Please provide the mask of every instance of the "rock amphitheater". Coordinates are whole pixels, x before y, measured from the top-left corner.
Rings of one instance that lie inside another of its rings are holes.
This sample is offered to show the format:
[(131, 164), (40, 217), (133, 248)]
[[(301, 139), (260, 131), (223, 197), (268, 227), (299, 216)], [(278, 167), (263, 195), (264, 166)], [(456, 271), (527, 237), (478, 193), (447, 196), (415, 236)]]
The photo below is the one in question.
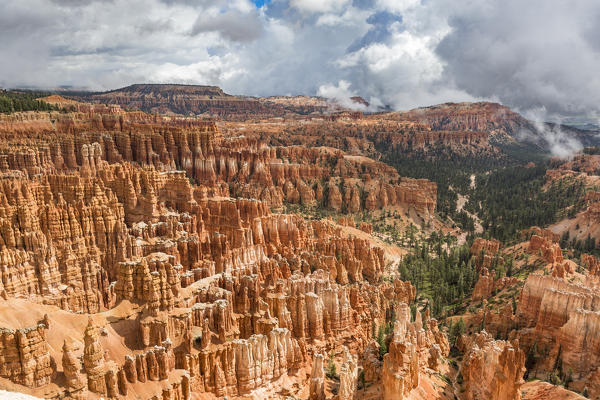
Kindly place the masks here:
[[(476, 275), (464, 305), (439, 325), (413, 285), (398, 278), (398, 262), (408, 251), (393, 244), (362, 215), (416, 222), (422, 233), (457, 232), (436, 215), (438, 188), (432, 181), (402, 177), (393, 167), (380, 161), (377, 149), (384, 145), (401, 154), (413, 152), (424, 154), (444, 146), (459, 155), (498, 155), (498, 149), (488, 141), (522, 125), (516, 114), (498, 120), (498, 107), (487, 103), (445, 105), (414, 112), (367, 116), (346, 112), (307, 119), (215, 120), (124, 111), (119, 105), (88, 104), (53, 96), (46, 100), (70, 111), (24, 112), (0, 115), (0, 398), (95, 399), (189, 400), (194, 399), (427, 400), (582, 399), (571, 389), (596, 399), (600, 394), (600, 318), (600, 260), (584, 253), (576, 263), (560, 245), (560, 234), (536, 227), (523, 231), (523, 242), (511, 245), (477, 237), (465, 254)], [(575, 237), (597, 221), (598, 192), (587, 191), (584, 211), (563, 227)], [(570, 381), (561, 386), (531, 379), (550, 380), (558, 371)], [(464, 317), (467, 331), (452, 334), (452, 323)], [(498, 274), (498, 267), (515, 261), (513, 275)], [(562, 179), (564, 170), (548, 171), (548, 179)], [(224, 103), (220, 109), (226, 115), (235, 104)]]
[[(118, 107), (75, 103), (74, 112), (27, 112), (0, 116), (0, 388), (44, 398), (195, 399), (228, 398), (355, 398), (359, 379), (375, 384), (385, 399), (401, 399), (438, 370), (449, 350), (447, 337), (428, 314), (411, 323), (409, 308), (416, 291), (408, 282), (381, 280), (387, 262), (384, 249), (330, 220), (308, 220), (294, 214), (278, 213), (283, 204), (323, 204), (335, 211), (344, 203), (354, 212), (399, 205), (430, 219), (435, 209), (436, 184), (400, 177), (381, 162), (349, 159), (341, 150), (324, 152), (319, 149), (296, 146), (270, 146), (256, 137), (223, 135), (213, 121), (161, 117), (140, 112), (125, 112)], [(389, 354), (379, 361), (374, 334), (395, 315)], [(330, 362), (340, 371), (334, 388), (324, 374)], [(370, 169), (388, 171), (370, 176)]]

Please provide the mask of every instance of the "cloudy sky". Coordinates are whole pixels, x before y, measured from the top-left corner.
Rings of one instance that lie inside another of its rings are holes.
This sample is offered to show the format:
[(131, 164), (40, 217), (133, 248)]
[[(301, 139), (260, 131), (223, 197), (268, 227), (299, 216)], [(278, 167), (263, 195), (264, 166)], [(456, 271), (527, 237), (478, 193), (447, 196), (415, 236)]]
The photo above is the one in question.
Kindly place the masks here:
[(597, 115), (600, 102), (600, 0), (259, 0), (4, 0), (0, 17), (0, 86), (52, 88), (62, 86), (103, 90), (144, 82), (162, 83), (166, 82), (219, 85), (231, 94), (266, 95), (318, 95), (341, 98), (359, 94), (374, 104), (384, 104), (400, 109), (451, 101), (488, 99), (501, 102), (523, 112), (530, 111), (561, 115)]

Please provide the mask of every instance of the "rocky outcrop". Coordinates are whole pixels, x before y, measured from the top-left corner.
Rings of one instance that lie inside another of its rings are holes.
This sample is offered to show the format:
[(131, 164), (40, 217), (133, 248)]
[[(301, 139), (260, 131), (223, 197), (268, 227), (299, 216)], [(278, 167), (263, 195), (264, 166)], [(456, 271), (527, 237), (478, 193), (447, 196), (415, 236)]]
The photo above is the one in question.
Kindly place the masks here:
[(494, 340), (487, 332), (483, 331), (471, 339), (461, 365), (460, 372), (464, 380), (465, 398), (469, 400), (476, 399), (488, 399), (492, 400), (509, 399), (521, 400), (521, 386), (524, 382), (523, 377), (525, 370), (525, 354), (519, 347), (518, 341), (511, 342)]
[(535, 327), (541, 331), (558, 329), (567, 322), (570, 311), (579, 309), (595, 311), (598, 305), (599, 294), (593, 289), (580, 284), (574, 284), (562, 279), (546, 275), (533, 274), (529, 276), (521, 293), (517, 310), (517, 314), (520, 326), (527, 327)]
[(596, 373), (600, 360), (595, 357), (599, 343), (591, 333), (598, 329), (598, 315), (600, 311), (600, 297), (593, 279), (590, 284), (572, 283), (562, 278), (548, 275), (531, 275), (523, 288), (517, 311), (517, 320), (520, 330), (515, 333), (528, 351), (535, 344), (538, 354), (546, 354), (546, 357), (539, 357), (533, 370), (539, 375), (548, 372), (553, 372), (559, 364), (561, 371), (571, 371), (570, 379), (574, 380), (574, 385), (582, 387), (587, 386), (591, 389), (596, 381)]
[(32, 327), (16, 329), (0, 329), (0, 377), (6, 378), (14, 382), (30, 388), (36, 388), (50, 383), (55, 373), (55, 366), (49, 352), (49, 347), (46, 336), (49, 327), (47, 321)]
[[(215, 116), (225, 119), (236, 120), (257, 117), (282, 116), (297, 109), (290, 104), (286, 107), (278, 102), (259, 101), (259, 99), (241, 96), (235, 96), (224, 93), (219, 87), (213, 86), (158, 84), (137, 84), (102, 93), (86, 95), (80, 98), (87, 101), (119, 105), (128, 109), (138, 109), (149, 113), (176, 114), (188, 115), (193, 114), (199, 114)], [(299, 107), (298, 111), (311, 111)], [(314, 110), (323, 110), (323, 107), (318, 107)]]
[(309, 395), (309, 400), (325, 400), (325, 381), (324, 362), (324, 358), (322, 354), (317, 354), (314, 356), (312, 370), (310, 378)]
[(467, 331), (475, 331), (484, 329), (496, 339), (509, 339), (513, 330), (518, 328), (517, 319), (514, 311), (512, 302), (508, 301), (503, 304), (497, 305), (489, 301), (489, 304), (484, 298), (482, 302), (482, 307), (477, 310), (475, 314), (472, 314), (466, 323)]
[(104, 350), (99, 341), (99, 329), (90, 317), (88, 325), (85, 331), (84, 340), (85, 345), (83, 359), (84, 369), (87, 375), (88, 385), (89, 391), (100, 394), (107, 394), (108, 392), (106, 376), (106, 368), (104, 356)]
[(495, 271), (489, 272), (487, 268), (483, 267), (480, 272), (479, 278), (474, 287), (473, 292), (471, 297), (473, 301), (477, 301), (490, 298), (494, 293), (502, 290), (508, 287), (515, 285), (519, 280), (515, 277), (503, 277), (499, 279), (495, 279)]
[(417, 350), (417, 342), (415, 327), (408, 322), (411, 320), (406, 306), (400, 308), (401, 312), (398, 316), (398, 320), (395, 322), (392, 339), (389, 346), (389, 352), (384, 357), (382, 383), (384, 391), (384, 399), (403, 399), (414, 388), (418, 386), (419, 382), (419, 360)]
[(377, 149), (383, 149), (387, 153), (400, 153), (407, 157), (413, 157), (420, 154), (435, 158), (445, 155), (455, 154), (499, 157), (498, 150), (489, 143), (490, 134), (483, 131), (433, 127), (429, 124), (415, 121), (398, 114), (380, 114), (358, 119), (354, 118), (337, 119), (333, 122), (312, 121), (308, 123), (291, 125), (284, 131), (285, 135), (277, 135), (278, 140), (288, 143), (334, 147), (355, 154), (375, 154)]
[(528, 251), (533, 254), (539, 253), (543, 259), (548, 263), (552, 264), (557, 263), (563, 263), (563, 258), (562, 251), (558, 243), (553, 242), (552, 240), (541, 236), (536, 235), (532, 235), (529, 242)]
[(494, 278), (493, 271), (491, 275), (487, 268), (482, 268), (479, 278), (474, 287), (472, 297), (473, 301), (476, 301), (489, 298), (492, 294), (494, 290)]
[(588, 275), (593, 276), (600, 276), (600, 260), (597, 258), (591, 255), (587, 254), (582, 254), (581, 257), (581, 265), (586, 268), (587, 268), (588, 271)]
[(44, 129), (31, 141), (15, 135), (22, 124), (19, 120), (3, 126), (0, 119), (0, 134), (13, 143), (5, 149), (0, 148), (0, 171), (14, 173), (18, 171), (30, 176), (42, 173), (83, 170), (86, 176), (95, 174), (102, 162), (119, 163), (126, 161), (152, 166), (161, 171), (177, 169), (183, 171), (192, 179), (212, 187), (228, 188), (233, 196), (258, 199), (273, 207), (281, 207), (284, 203), (299, 204), (310, 206), (318, 205), (349, 213), (399, 206), (408, 209), (413, 209), (425, 219), (430, 219), (436, 207), (436, 185), (430, 181), (401, 178), (394, 169), (382, 163), (362, 157), (347, 156), (342, 151), (324, 152), (319, 149), (300, 146), (268, 147), (261, 137), (236, 137), (225, 140), (214, 122), (194, 120), (170, 119), (138, 113), (107, 110), (90, 112), (40, 116), (44, 121)]
[(338, 400), (352, 400), (355, 398), (357, 390), (358, 366), (357, 361), (355, 356), (351, 355), (347, 347), (344, 347), (343, 361), (339, 373), (340, 385), (338, 391)]
[(389, 351), (384, 357), (382, 379), (384, 399), (405, 399), (411, 391), (419, 385), (419, 375), (421, 366), (438, 365), (439, 360), (432, 359), (432, 354), (440, 356), (448, 354), (449, 350), (447, 338), (438, 330), (436, 321), (426, 318), (425, 323), (429, 326), (426, 332), (423, 327), (423, 321), (420, 313), (418, 313), (415, 322), (410, 323), (410, 309), (406, 303), (401, 303), (397, 308), (397, 315), (388, 349)]
[(87, 383), (81, 371), (81, 363), (79, 359), (75, 354), (75, 349), (73, 345), (65, 340), (62, 350), (63, 350), (62, 363), (63, 370), (66, 381), (66, 387), (69, 397), (76, 399), (83, 399), (87, 398)]
[(498, 257), (498, 262), (503, 264), (503, 259), (497, 255), (502, 245), (500, 241), (493, 239), (488, 240), (481, 238), (476, 238), (473, 243), (470, 250), (470, 253), (473, 257), (478, 270), (480, 271), (491, 267), (496, 257)]
[(471, 255), (477, 256), (483, 252), (484, 253), (490, 255), (495, 255), (500, 249), (502, 245), (500, 241), (493, 239), (489, 239), (489, 240), (481, 238), (476, 238), (473, 243), (470, 250)]
[(447, 103), (429, 107), (421, 108), (405, 112), (398, 112), (397, 118), (405, 119), (428, 124), (433, 130), (443, 130), (448, 129), (455, 130), (481, 132), (486, 132), (503, 136), (517, 134), (520, 129), (530, 128), (530, 123), (523, 118), (506, 107), (496, 103), (484, 102), (477, 103)]
[(538, 242), (539, 244), (544, 243), (556, 243), (560, 240), (560, 236), (549, 229), (539, 228), (541, 227), (534, 226), (521, 232), (521, 236), (526, 238), (530, 238), (534, 235), (541, 237), (543, 240)]
[[(90, 94), (81, 94), (77, 98), (88, 102), (101, 103), (121, 106), (128, 109), (137, 109), (151, 113), (174, 114), (189, 115), (190, 114), (214, 116), (224, 120), (234, 121), (288, 116), (293, 117), (309, 115), (330, 115), (332, 111), (341, 112), (348, 109), (343, 106), (323, 98), (302, 96), (279, 96), (260, 98), (230, 95), (223, 92), (221, 88), (214, 86), (162, 84), (136, 84), (107, 92)], [(44, 98), (48, 102), (72, 107), (73, 103), (67, 103), (62, 99)], [(354, 97), (352, 101), (363, 106), (367, 103), (361, 97)], [(335, 118), (337, 113), (330, 117)]]

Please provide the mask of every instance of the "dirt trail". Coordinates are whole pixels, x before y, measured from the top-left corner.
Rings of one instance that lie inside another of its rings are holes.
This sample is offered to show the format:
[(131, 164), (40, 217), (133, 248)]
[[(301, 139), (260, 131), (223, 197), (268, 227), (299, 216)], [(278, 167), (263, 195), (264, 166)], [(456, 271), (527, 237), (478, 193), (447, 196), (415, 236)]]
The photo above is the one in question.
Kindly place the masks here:
[[(468, 196), (465, 196), (459, 193), (457, 193), (458, 198), (457, 203), (456, 211), (459, 212), (463, 211), (470, 217), (474, 220), (475, 233), (479, 234), (483, 233), (483, 228), (481, 224), (480, 220), (476, 214), (473, 214), (466, 210), (463, 210), (463, 208), (468, 201)], [(458, 244), (460, 245), (465, 243), (467, 234), (466, 232), (462, 232), (458, 237)], [(474, 175), (471, 175), (472, 179), (472, 182), (474, 182)]]

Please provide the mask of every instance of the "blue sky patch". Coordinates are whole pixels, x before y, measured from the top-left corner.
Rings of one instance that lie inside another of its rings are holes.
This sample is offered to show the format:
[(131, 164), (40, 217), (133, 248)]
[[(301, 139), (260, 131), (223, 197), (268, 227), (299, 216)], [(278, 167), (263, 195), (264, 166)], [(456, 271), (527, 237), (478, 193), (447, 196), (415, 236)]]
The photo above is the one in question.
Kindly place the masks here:
[(257, 8), (261, 8), (262, 7), (266, 4), (267, 4), (272, 0), (254, 0), (254, 4), (255, 4)]

